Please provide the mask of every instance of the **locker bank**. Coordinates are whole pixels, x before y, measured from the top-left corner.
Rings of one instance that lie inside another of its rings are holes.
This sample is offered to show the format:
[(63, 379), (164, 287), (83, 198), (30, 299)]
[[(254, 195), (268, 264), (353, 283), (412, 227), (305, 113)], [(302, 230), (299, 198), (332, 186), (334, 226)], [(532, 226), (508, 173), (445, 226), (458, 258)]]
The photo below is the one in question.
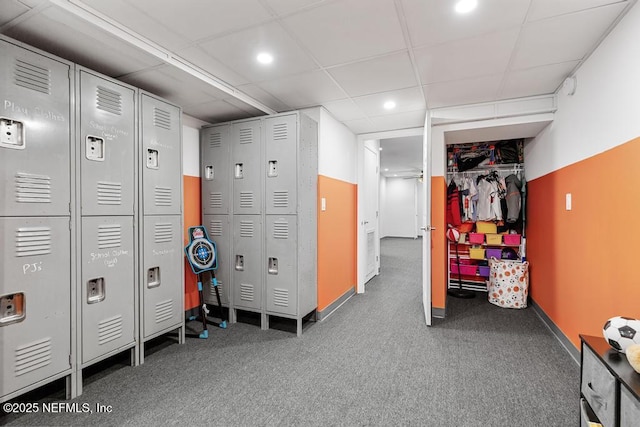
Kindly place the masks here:
[[(458, 259), (445, 235), (450, 183), (495, 170), (515, 174), (523, 181), (519, 244), (513, 246), (519, 260), (528, 262), (528, 306), (513, 316), (534, 316), (575, 369), (574, 423), (599, 420), (604, 425), (636, 425), (640, 419), (640, 374), (621, 375), (612, 357), (627, 369), (627, 356), (587, 337), (602, 337), (604, 322), (616, 316), (640, 319), (634, 242), (640, 238), (632, 220), (638, 210), (640, 65), (633, 53), (640, 34), (640, 10), (635, 1), (495, 0), (435, 2), (392, 0), (152, 2), (147, 0), (5, 0), (0, 11), (0, 201), (0, 402), (44, 402), (51, 387), (72, 403), (117, 375), (119, 368), (177, 382), (189, 364), (184, 357), (225, 354), (217, 366), (254, 354), (266, 358), (244, 363), (257, 369), (282, 340), (292, 346), (279, 358), (302, 382), (312, 370), (303, 356), (327, 354), (313, 365), (328, 378), (336, 373), (332, 351), (341, 352), (368, 375), (397, 368), (395, 363), (378, 365), (353, 343), (327, 344), (345, 331), (330, 329), (384, 290), (384, 299), (348, 322), (355, 328), (383, 312), (388, 316), (373, 333), (353, 333), (387, 356), (399, 350), (412, 351), (391, 319), (408, 313), (429, 340), (456, 324), (462, 303), (449, 292), (460, 284), (472, 290), (477, 304), (487, 301), (489, 281), (476, 270), (464, 279), (456, 275), (463, 265), (481, 265), (468, 250), (491, 248), (456, 240)], [(193, 275), (184, 257), (189, 227), (203, 225), (218, 248), (215, 275)], [(389, 398), (360, 422), (367, 424), (443, 425), (429, 418), (402, 418), (415, 411)], [(232, 424), (353, 424), (349, 411), (336, 418), (298, 415), (219, 420)], [(200, 307), (198, 280), (211, 317), (229, 319), (226, 331), (209, 324), (208, 344), (192, 337)], [(493, 156), (493, 146), (515, 140), (523, 147), (518, 164), (501, 165)], [(465, 173), (451, 158), (487, 147), (491, 154), (487, 162)], [(258, 384), (280, 368), (278, 363), (230, 382), (236, 386), (250, 380)], [(614, 391), (593, 391), (589, 375), (606, 369)], [(397, 309), (392, 303), (405, 279), (414, 285), (412, 296)], [(337, 389), (353, 412), (361, 413), (361, 394)], [(182, 369), (156, 367), (154, 360), (175, 356)], [(21, 425), (40, 421), (13, 414), (4, 420)], [(606, 414), (591, 394), (613, 399)], [(448, 417), (444, 425), (464, 425), (471, 418)], [(291, 384), (277, 385), (282, 397), (295, 388)], [(57, 424), (73, 423), (73, 417), (50, 419)], [(404, 250), (418, 258), (393, 258)], [(357, 379), (340, 387), (359, 387)]]

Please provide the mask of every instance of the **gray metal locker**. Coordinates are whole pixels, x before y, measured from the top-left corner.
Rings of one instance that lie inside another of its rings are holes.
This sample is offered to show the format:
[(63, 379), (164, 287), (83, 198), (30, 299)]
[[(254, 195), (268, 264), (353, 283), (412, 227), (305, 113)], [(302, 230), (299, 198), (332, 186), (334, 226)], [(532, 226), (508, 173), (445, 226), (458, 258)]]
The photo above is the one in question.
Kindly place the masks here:
[(233, 249), (231, 261), (232, 269), (232, 294), (234, 308), (254, 311), (262, 309), (263, 284), (262, 279), (264, 261), (262, 247), (263, 243), (262, 222), (262, 215), (233, 215)]
[(80, 146), (81, 214), (85, 216), (90, 215), (134, 215), (135, 181), (134, 169), (135, 165), (135, 90), (111, 79), (105, 78), (87, 70), (79, 69), (79, 122), (80, 132), (78, 142)]
[(265, 256), (267, 268), (266, 283), (266, 309), (268, 314), (295, 316), (298, 312), (298, 296), (297, 291), (298, 287), (297, 272), (297, 215), (280, 216), (266, 215), (266, 251)]
[(182, 222), (180, 216), (144, 216), (144, 232), (145, 238), (142, 244), (141, 252), (143, 257), (142, 268), (144, 275), (142, 280), (143, 324), (141, 328), (145, 339), (168, 330), (174, 329), (181, 326), (184, 318), (183, 296), (183, 261)]
[(80, 288), (82, 352), (82, 362), (85, 366), (113, 352), (120, 351), (135, 345), (135, 306), (134, 239), (133, 216), (110, 216), (108, 217), (82, 217), (82, 245), (81, 256), (82, 268)]
[(142, 163), (143, 201), (142, 208), (145, 215), (158, 215), (181, 214), (182, 210), (182, 144), (181, 113), (180, 108), (148, 94), (142, 92), (140, 105), (141, 111), (140, 117), (141, 139), (140, 143)]
[(254, 120), (237, 122), (232, 123), (232, 160), (231, 164), (233, 181), (233, 214), (262, 214), (263, 187), (262, 180), (264, 168), (262, 163), (261, 119)]
[(68, 217), (42, 218), (0, 218), (0, 265), (4, 266), (0, 270), (0, 366), (2, 377), (0, 384), (0, 402), (5, 400), (5, 396), (45, 380), (52, 380), (71, 367), (71, 263), (70, 258), (71, 232)]
[(70, 76), (70, 64), (52, 59), (0, 39), (0, 90), (3, 108), (0, 112), (0, 195), (0, 216), (70, 216), (71, 193), (70, 188), (70, 148), (72, 121), (70, 99), (73, 87)]
[(289, 114), (265, 119), (265, 150), (266, 155), (265, 164), (266, 171), (265, 186), (266, 214), (276, 214), (283, 215), (296, 213), (297, 209), (298, 161), (297, 163), (298, 145), (297, 114)]
[(231, 191), (231, 124), (225, 124), (223, 125), (206, 127), (201, 130), (201, 162), (202, 204), (203, 214), (216, 214), (225, 215), (230, 213)]
[[(230, 217), (227, 215), (203, 215), (203, 224), (206, 228), (210, 239), (215, 242), (217, 250), (218, 264), (216, 275), (220, 295), (223, 305), (229, 305), (230, 300), (231, 270), (230, 260), (231, 258), (231, 230)], [(210, 304), (217, 304), (215, 292), (210, 282), (203, 283), (206, 302)]]

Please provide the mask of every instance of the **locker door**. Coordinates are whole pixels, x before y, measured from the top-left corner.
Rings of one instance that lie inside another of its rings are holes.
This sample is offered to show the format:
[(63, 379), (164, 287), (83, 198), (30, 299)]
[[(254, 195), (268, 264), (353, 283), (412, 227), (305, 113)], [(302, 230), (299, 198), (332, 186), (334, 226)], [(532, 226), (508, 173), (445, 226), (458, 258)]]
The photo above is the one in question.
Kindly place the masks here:
[(157, 215), (180, 214), (182, 210), (182, 163), (181, 112), (180, 108), (142, 93), (141, 98), (141, 150), (143, 191), (143, 210), (145, 215)]
[(0, 266), (0, 320), (0, 366), (1, 372), (0, 397), (62, 372), (70, 368), (71, 306), (70, 237), (69, 218), (0, 218)]
[(233, 292), (233, 301), (235, 308), (257, 310), (262, 308), (262, 275), (264, 262), (262, 255), (262, 226), (261, 217), (257, 215), (237, 215), (232, 218), (234, 222), (232, 268)]
[(234, 214), (260, 214), (262, 210), (262, 186), (261, 137), (261, 120), (246, 121), (232, 124), (232, 152), (233, 200)]
[(82, 357), (83, 364), (89, 362), (96, 358), (134, 342), (134, 295), (135, 291), (133, 245), (133, 217), (84, 217), (82, 221), (82, 266), (81, 281)]
[(0, 194), (0, 216), (61, 216), (70, 214), (70, 137), (71, 133), (70, 114), (70, 97), (72, 85), (69, 65), (43, 56), (4, 41), (0, 39), (0, 88), (2, 107), (0, 111)]
[(297, 169), (297, 156), (298, 152), (297, 141), (297, 114), (269, 118), (265, 119), (266, 133), (266, 185), (266, 214), (295, 214), (297, 210), (297, 194), (296, 187), (298, 182)]
[(266, 216), (266, 253), (267, 271), (266, 280), (267, 312), (276, 314), (297, 315), (297, 220), (297, 216), (270, 216)]
[(227, 125), (205, 128), (202, 131), (201, 146), (202, 144), (202, 168), (201, 172), (202, 194), (202, 205), (204, 214), (212, 214), (225, 215), (230, 213), (231, 167), (231, 125)]
[(143, 334), (147, 337), (180, 323), (183, 316), (182, 295), (184, 291), (182, 279), (183, 254), (181, 232), (181, 216), (144, 216), (143, 264), (144, 278), (142, 282), (144, 315)]
[[(230, 300), (230, 282), (231, 234), (231, 226), (229, 222), (229, 216), (225, 215), (204, 215), (203, 220), (203, 224), (207, 227), (207, 231), (210, 239), (215, 242), (217, 250), (218, 267), (215, 273), (222, 304), (228, 305)], [(208, 303), (216, 305), (217, 303), (214, 289), (210, 282), (203, 283), (205, 294), (205, 298)]]
[(134, 215), (134, 180), (135, 120), (135, 93), (132, 89), (82, 70), (80, 74), (80, 131), (81, 207), (82, 215)]

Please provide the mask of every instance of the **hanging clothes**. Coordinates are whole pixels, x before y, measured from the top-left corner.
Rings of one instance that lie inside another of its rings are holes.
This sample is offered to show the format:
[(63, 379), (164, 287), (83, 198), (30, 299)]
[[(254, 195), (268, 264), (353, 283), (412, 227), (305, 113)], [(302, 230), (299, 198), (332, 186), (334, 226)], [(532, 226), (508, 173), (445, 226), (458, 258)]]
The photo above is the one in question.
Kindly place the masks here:
[(505, 178), (506, 188), (506, 195), (505, 197), (507, 205), (507, 212), (506, 219), (507, 223), (515, 223), (519, 218), (521, 210), (521, 194), (520, 190), (522, 186), (521, 180), (514, 174), (511, 174)]
[(452, 179), (447, 189), (447, 223), (455, 227), (459, 226), (462, 222), (461, 217), (460, 202), (460, 198), (459, 191), (457, 185), (453, 179)]
[(463, 199), (463, 221), (475, 221), (476, 213), (476, 207), (477, 197), (478, 191), (473, 179), (469, 177), (464, 177), (463, 180), (462, 190), (461, 194), (463, 195), (462, 201)]
[(500, 199), (501, 186), (497, 174), (495, 176), (489, 175), (479, 177), (477, 185), (478, 194), (477, 209), (477, 220), (484, 221), (494, 221), (492, 220), (502, 221), (503, 217)]

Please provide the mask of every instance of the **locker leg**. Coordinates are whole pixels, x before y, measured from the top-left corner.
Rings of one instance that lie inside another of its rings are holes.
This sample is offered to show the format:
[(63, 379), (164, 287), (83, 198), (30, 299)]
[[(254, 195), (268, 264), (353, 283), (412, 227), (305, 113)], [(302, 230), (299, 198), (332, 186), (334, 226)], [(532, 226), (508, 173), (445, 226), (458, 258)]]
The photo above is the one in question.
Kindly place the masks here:
[(65, 379), (66, 399), (69, 400), (73, 399), (79, 396), (77, 388), (77, 382), (76, 373), (75, 371), (68, 375)]
[(76, 375), (76, 384), (77, 396), (83, 395), (82, 394), (83, 390), (82, 377), (82, 369), (78, 369)]
[(297, 321), (297, 337), (301, 337), (302, 335), (302, 318), (298, 318)]
[(178, 343), (181, 344), (185, 344), (186, 340), (185, 339), (185, 325), (183, 324), (178, 330)]
[(138, 364), (140, 365), (144, 364), (144, 358), (145, 344), (142, 340), (139, 345), (139, 349), (138, 354), (139, 352), (138, 360)]
[(130, 365), (133, 366), (137, 366), (139, 363), (139, 357), (138, 350), (139, 352), (139, 347), (140, 346), (136, 345), (130, 349)]
[(237, 316), (236, 309), (235, 309), (230, 306), (229, 307), (229, 323), (236, 323), (237, 321)]
[(261, 330), (268, 330), (269, 328), (269, 318), (267, 314), (263, 313), (261, 315)]

